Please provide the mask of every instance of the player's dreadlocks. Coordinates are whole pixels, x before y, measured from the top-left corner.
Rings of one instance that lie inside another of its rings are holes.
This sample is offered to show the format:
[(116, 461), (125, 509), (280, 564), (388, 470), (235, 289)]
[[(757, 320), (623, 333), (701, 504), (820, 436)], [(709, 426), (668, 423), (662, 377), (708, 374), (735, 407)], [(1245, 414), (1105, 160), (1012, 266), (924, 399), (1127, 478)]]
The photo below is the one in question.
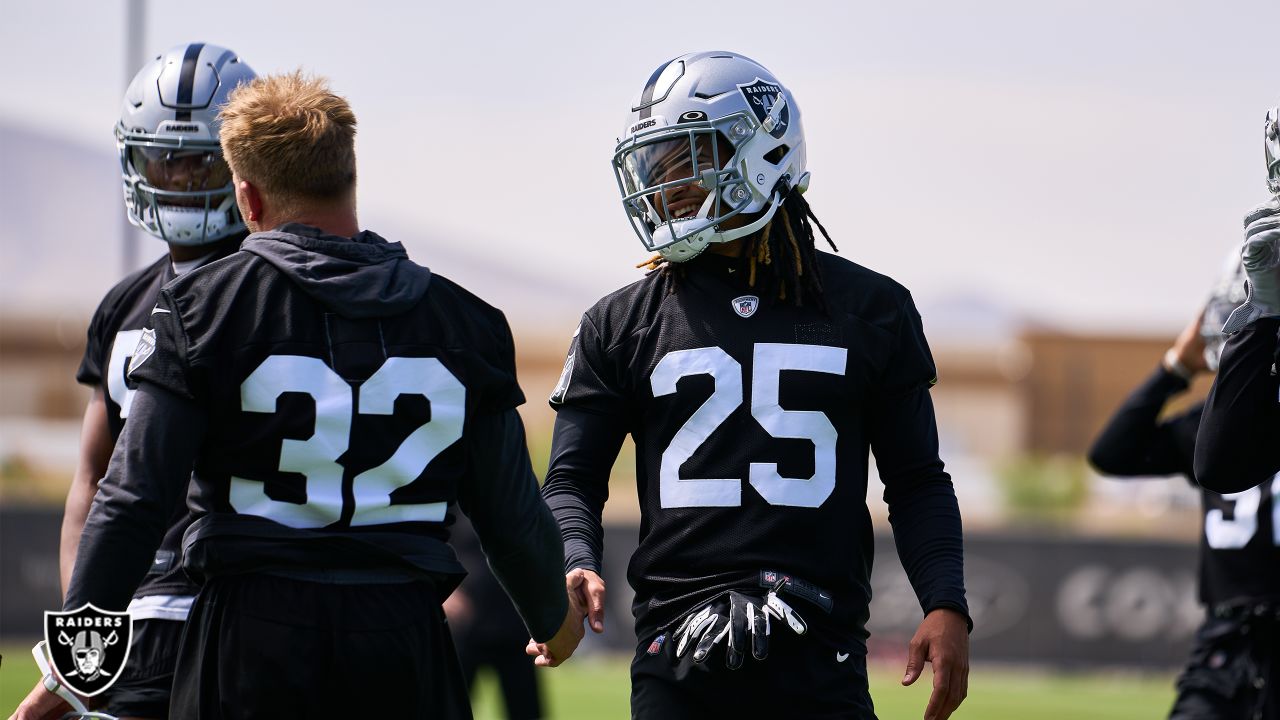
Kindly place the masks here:
[[(786, 190), (781, 206), (762, 230), (747, 237), (745, 247), (739, 261), (751, 287), (759, 287), (762, 297), (791, 302), (797, 306), (809, 304), (826, 311), (813, 227), (815, 224), (833, 251), (839, 251), (797, 187)], [(685, 273), (682, 264), (669, 262), (659, 255), (638, 266), (669, 273), (676, 280)]]

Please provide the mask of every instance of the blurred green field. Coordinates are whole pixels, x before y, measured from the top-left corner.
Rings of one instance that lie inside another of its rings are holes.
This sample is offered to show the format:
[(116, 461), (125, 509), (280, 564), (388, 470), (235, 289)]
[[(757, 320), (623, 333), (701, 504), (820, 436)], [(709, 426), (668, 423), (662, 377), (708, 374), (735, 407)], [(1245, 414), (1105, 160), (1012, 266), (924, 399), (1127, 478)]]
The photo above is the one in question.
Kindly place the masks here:
[[(1063, 675), (1001, 668), (978, 668), (972, 673), (969, 699), (953, 718), (967, 720), (1155, 720), (1165, 717), (1173, 697), (1172, 676), (1120, 673)], [(548, 694), (549, 717), (561, 720), (596, 720), (628, 717), (628, 688), (627, 661), (614, 657), (579, 657), (564, 667), (541, 671)], [(916, 720), (922, 717), (928, 694), (928, 674), (916, 687), (903, 688), (897, 683), (901, 673), (895, 668), (883, 667), (872, 670), (872, 691), (880, 720)], [(7, 645), (0, 649), (0, 718), (7, 718), (36, 681), (36, 671), (27, 646)], [(475, 706), (477, 720), (497, 720), (504, 717), (494, 678), (481, 674)]]

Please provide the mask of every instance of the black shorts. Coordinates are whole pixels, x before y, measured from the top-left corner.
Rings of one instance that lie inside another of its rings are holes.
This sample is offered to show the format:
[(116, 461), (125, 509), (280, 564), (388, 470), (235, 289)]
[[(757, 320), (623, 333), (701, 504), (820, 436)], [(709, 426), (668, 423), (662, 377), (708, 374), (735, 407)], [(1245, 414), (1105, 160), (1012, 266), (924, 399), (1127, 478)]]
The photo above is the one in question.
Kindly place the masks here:
[(155, 619), (135, 620), (132, 625), (132, 637), (128, 659), (120, 677), (108, 691), (105, 712), (120, 717), (158, 719), (167, 719), (176, 661), (185, 622)]
[(206, 583), (193, 608), (177, 665), (170, 716), (187, 720), (237, 719), (308, 720), (370, 717), (468, 719), (472, 718), (465, 684), (436, 590), (427, 582), (392, 584), (328, 584), (261, 575), (217, 577)]
[(632, 718), (640, 720), (704, 720), (723, 717), (834, 718), (857, 720), (876, 720), (867, 681), (865, 646), (844, 642), (813, 627), (805, 636), (798, 636), (778, 621), (770, 636), (768, 657), (761, 662), (748, 655), (739, 669), (731, 670), (725, 666), (725, 641), (721, 641), (702, 664), (692, 663), (692, 649), (677, 660), (670, 632), (663, 634), (664, 640), (653, 654), (654, 638), (641, 638), (631, 666), (632, 687), (631, 702)]
[(1272, 610), (1256, 616), (1245, 613), (1232, 617), (1208, 617), (1197, 631), (1188, 664), (1177, 680), (1178, 694), (1169, 716), (1170, 720), (1280, 720), (1280, 694), (1276, 685), (1280, 682), (1280, 663), (1276, 662), (1280, 647), (1280, 622)]

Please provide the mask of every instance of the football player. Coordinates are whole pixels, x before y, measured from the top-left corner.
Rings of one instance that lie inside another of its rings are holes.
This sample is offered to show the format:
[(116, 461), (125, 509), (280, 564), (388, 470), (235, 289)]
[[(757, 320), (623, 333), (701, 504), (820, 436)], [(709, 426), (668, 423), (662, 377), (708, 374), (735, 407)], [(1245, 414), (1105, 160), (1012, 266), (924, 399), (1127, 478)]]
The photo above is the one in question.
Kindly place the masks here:
[[(1177, 684), (1178, 694), (1169, 716), (1173, 720), (1200, 718), (1280, 718), (1280, 698), (1275, 691), (1280, 672), (1270, 658), (1280, 636), (1280, 577), (1269, 570), (1280, 563), (1280, 553), (1269, 521), (1277, 510), (1274, 481), (1240, 493), (1225, 496), (1204, 489), (1201, 494), (1204, 519), (1200, 542), (1199, 596), (1206, 608), (1206, 617), (1198, 630), (1189, 661)], [(1126, 399), (1091, 447), (1088, 460), (1102, 473), (1123, 477), (1181, 474), (1195, 485), (1193, 462), (1198, 427), (1202, 424), (1203, 402), (1173, 416), (1163, 415), (1169, 400), (1186, 391), (1195, 375), (1216, 370), (1224, 338), (1220, 331), (1227, 316), (1244, 299), (1243, 270), (1238, 252), (1232, 252), (1227, 269), (1202, 313), (1180, 334), (1151, 376)]]
[[(763, 66), (734, 52), (701, 52), (676, 57), (653, 71), (632, 107), (612, 160), (628, 220), (646, 248), (655, 253), (648, 276), (605, 297), (583, 315), (551, 402), (557, 413), (550, 469), (543, 491), (565, 538), (568, 585), (578, 593), (595, 632), (603, 629), (601, 510), (608, 496), (609, 470), (627, 433), (635, 439), (641, 520), (639, 547), (628, 568), (639, 644), (632, 665), (632, 715), (644, 718), (874, 716), (866, 675), (866, 646), (873, 536), (866, 500), (869, 449), (875, 453), (900, 554), (925, 616), (912, 642), (904, 684), (911, 684), (931, 661), (935, 681), (925, 717), (947, 718), (967, 692), (969, 620), (963, 584), (961, 522), (951, 480), (943, 470), (930, 395), (936, 372), (911, 295), (891, 279), (814, 248), (813, 225), (825, 234), (802, 195), (809, 183), (800, 111), (791, 92)], [(558, 660), (553, 650), (531, 642), (527, 650), (542, 663)]]
[(560, 537), (533, 476), (516, 407), (524, 399), (515, 378), (511, 333), (502, 314), (453, 282), (409, 260), (402, 246), (360, 229), (356, 217), (355, 117), (346, 101), (329, 91), (325, 82), (295, 73), (257, 79), (235, 90), (221, 113), (220, 138), (239, 208), (252, 234), (237, 252), (177, 278), (162, 290), (127, 370), (138, 390), (85, 527), (65, 605), (122, 610), (149, 565), (171, 514), (186, 495), (193, 519), (184, 536), (184, 569), (203, 584), (189, 618), (176, 668), (170, 715), (183, 718), (471, 717), (467, 695), (440, 605), (463, 573), (446, 541), (450, 500), (470, 516), (495, 571), (511, 593), (530, 632), (567, 656), (582, 632), (581, 617), (566, 602)]
[(1195, 459), (1196, 478), (1204, 487), (1223, 493), (1245, 491), (1269, 480), (1280, 468), (1280, 446), (1274, 441), (1280, 429), (1280, 378), (1276, 370), (1280, 357), (1280, 106), (1267, 113), (1264, 128), (1264, 148), (1271, 199), (1250, 212), (1245, 219), (1245, 241), (1241, 257), (1248, 275), (1248, 300), (1232, 314), (1222, 330), (1232, 336), (1227, 340), (1219, 372), (1208, 397), (1198, 435)]
[[(231, 176), (218, 144), (218, 109), (237, 85), (254, 77), (254, 72), (232, 50), (204, 43), (192, 43), (171, 48), (141, 69), (128, 86), (115, 132), (122, 171), (125, 206), (130, 222), (168, 244), (168, 252), (147, 267), (125, 278), (108, 292), (91, 320), (86, 349), (76, 380), (94, 389), (83, 422), (78, 466), (68, 494), (61, 535), (60, 572), (64, 592), (68, 584), (87, 513), (136, 393), (135, 385), (126, 375), (126, 367), (164, 284), (194, 268), (234, 252), (247, 233), (235, 203)], [(109, 689), (105, 710), (122, 717), (165, 718), (181, 631), (198, 589), (181, 570), (181, 539), (187, 524), (185, 508), (179, 509), (128, 609), (133, 620), (133, 641), (123, 676)]]

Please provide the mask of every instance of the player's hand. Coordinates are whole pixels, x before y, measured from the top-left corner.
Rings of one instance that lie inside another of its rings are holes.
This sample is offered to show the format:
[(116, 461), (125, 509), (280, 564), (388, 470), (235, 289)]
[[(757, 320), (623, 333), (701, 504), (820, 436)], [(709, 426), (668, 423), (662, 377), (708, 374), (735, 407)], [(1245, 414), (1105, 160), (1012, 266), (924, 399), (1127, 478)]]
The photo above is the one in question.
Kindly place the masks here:
[(1280, 316), (1280, 195), (1257, 208), (1246, 216), (1245, 243), (1242, 252), (1243, 265), (1248, 277), (1248, 297), (1245, 303), (1232, 312), (1223, 328), (1223, 332), (1229, 334), (1239, 331), (1259, 317)]
[(908, 662), (902, 684), (906, 686), (913, 684), (922, 674), (925, 662), (931, 664), (933, 672), (933, 690), (923, 716), (925, 720), (947, 720), (967, 696), (969, 665), (969, 642), (967, 622), (963, 615), (953, 610), (942, 608), (933, 610), (924, 619), (910, 642)]
[(23, 700), (8, 720), (55, 720), (73, 709), (68, 702), (45, 689), (42, 683), (37, 683), (33, 689)]
[(581, 605), (586, 608), (588, 621), (593, 631), (597, 633), (603, 633), (604, 627), (606, 588), (605, 584), (598, 574), (591, 570), (583, 568), (575, 568), (566, 575), (566, 585), (571, 596), (576, 594)]
[(730, 590), (727, 602), (717, 601), (690, 615), (678, 626), (672, 636), (676, 644), (676, 657), (683, 657), (692, 647), (694, 663), (702, 663), (716, 644), (727, 637), (726, 666), (731, 669), (740, 668), (749, 646), (753, 658), (760, 660), (766, 659), (773, 618), (782, 621), (798, 634), (805, 634), (808, 626), (797, 613), (772, 590), (763, 601), (757, 596)]
[[(1194, 318), (1179, 335), (1167, 355), (1172, 357), (1186, 371), (1192, 375), (1209, 370), (1205, 355), (1205, 342), (1201, 330), (1204, 320), (1204, 309)], [(1178, 372), (1175, 368), (1165, 365), (1168, 370)]]
[(568, 607), (564, 621), (554, 637), (545, 643), (539, 643), (531, 638), (526, 647), (526, 654), (534, 657), (534, 664), (541, 667), (556, 667), (571, 656), (585, 635), (583, 624), (585, 619), (589, 616), (589, 604), (590, 594), (586, 587), (590, 581), (588, 576), (593, 577), (598, 585), (600, 605), (599, 613), (602, 618), (598, 621), (602, 632), (603, 626), (602, 619), (604, 586), (598, 575), (592, 571), (581, 569), (575, 569), (566, 575), (566, 592), (568, 600)]

